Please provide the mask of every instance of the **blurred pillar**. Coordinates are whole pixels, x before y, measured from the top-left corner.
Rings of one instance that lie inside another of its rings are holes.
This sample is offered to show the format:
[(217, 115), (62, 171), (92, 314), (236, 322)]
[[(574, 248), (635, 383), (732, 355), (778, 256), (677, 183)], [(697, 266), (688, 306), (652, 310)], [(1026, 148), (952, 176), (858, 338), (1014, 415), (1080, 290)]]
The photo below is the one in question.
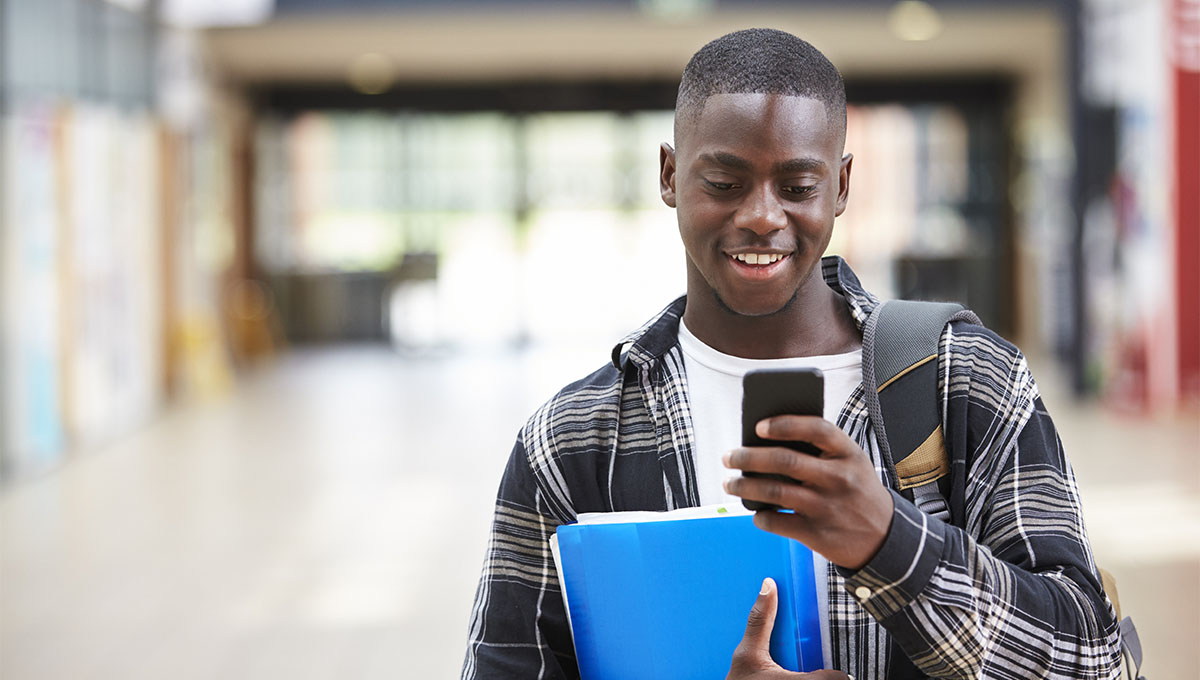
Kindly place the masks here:
[(162, 287), (161, 301), (162, 337), (163, 347), (162, 384), (163, 394), (170, 398), (175, 396), (182, 385), (180, 370), (183, 359), (175, 334), (176, 322), (180, 318), (177, 259), (178, 241), (182, 237), (177, 226), (182, 223), (184, 202), (180, 167), (181, 141), (176, 133), (168, 125), (160, 124), (158, 128), (158, 139), (160, 190), (160, 272)]
[[(6, 169), (8, 165), (7, 156), (7, 136), (0, 131), (0, 300), (6, 295), (5, 286), (8, 275), (5, 269), (5, 260), (3, 253), (5, 237), (10, 231), (10, 226), (6, 222), (7, 209), (6, 196), (8, 180)], [(8, 119), (8, 104), (9, 79), (6, 48), (8, 42), (7, 25), (7, 0), (0, 0), (0, 125)], [(3, 316), (4, 310), (0, 308), (0, 376), (8, 375), (11, 369), (7, 365), (7, 323)], [(0, 433), (9, 432), (7, 392), (4, 385), (0, 382)], [(0, 435), (0, 481), (8, 476), (7, 463), (12, 454), (8, 449), (7, 438)]]
[(1067, 34), (1068, 64), (1068, 81), (1070, 88), (1070, 115), (1075, 162), (1071, 185), (1072, 231), (1070, 257), (1070, 304), (1071, 324), (1068, 332), (1070, 340), (1066, 358), (1069, 363), (1073, 391), (1077, 396), (1087, 393), (1087, 369), (1088, 307), (1084, 253), (1085, 214), (1087, 205), (1087, 189), (1085, 179), (1085, 171), (1091, 161), (1088, 141), (1092, 133), (1088, 121), (1088, 107), (1083, 95), (1085, 47), (1083, 32), (1083, 16), (1080, 0), (1063, 0), (1061, 9)]
[(247, 113), (235, 126), (232, 146), (231, 209), (235, 243), (231, 275), (234, 280), (256, 279), (257, 271), (254, 255), (254, 126), (253, 114)]
[(261, 272), (255, 254), (255, 196), (254, 189), (255, 167), (255, 112), (239, 101), (231, 146), (230, 208), (234, 237), (234, 250), (222, 300), (232, 351), (236, 359), (243, 364), (271, 356), (276, 350), (282, 336), (273, 294), (259, 278)]
[(1200, 266), (1196, 263), (1200, 257), (1200, 5), (1195, 0), (1174, 0), (1172, 11), (1174, 35), (1173, 83), (1175, 107), (1175, 189), (1176, 259), (1179, 371), (1179, 388), (1181, 399), (1200, 404)]

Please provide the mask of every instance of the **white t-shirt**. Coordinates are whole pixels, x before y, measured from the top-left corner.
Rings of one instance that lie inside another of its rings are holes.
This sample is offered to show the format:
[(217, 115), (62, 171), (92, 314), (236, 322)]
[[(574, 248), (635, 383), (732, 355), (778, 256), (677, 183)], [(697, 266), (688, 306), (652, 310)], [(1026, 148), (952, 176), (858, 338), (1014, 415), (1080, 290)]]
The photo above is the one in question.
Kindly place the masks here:
[[(740, 498), (725, 493), (721, 483), (735, 473), (723, 467), (721, 459), (725, 453), (741, 445), (741, 417), (742, 377), (750, 370), (771, 369), (818, 368), (824, 375), (824, 417), (834, 423), (851, 394), (861, 381), (862, 350), (836, 355), (774, 359), (747, 359), (721, 353), (696, 338), (681, 320), (679, 338), (684, 360), (693, 426), (698, 489), (701, 505), (728, 503), (740, 505)], [(814, 569), (824, 658), (828, 661), (831, 655), (828, 621), (827, 560), (814, 552)]]

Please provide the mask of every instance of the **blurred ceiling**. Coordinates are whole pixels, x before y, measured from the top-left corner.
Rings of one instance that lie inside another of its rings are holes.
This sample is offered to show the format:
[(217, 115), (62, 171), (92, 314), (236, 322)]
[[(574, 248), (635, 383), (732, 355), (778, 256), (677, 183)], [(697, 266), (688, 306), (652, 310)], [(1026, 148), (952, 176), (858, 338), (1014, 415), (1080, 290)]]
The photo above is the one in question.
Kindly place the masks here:
[(939, 11), (940, 29), (931, 40), (903, 41), (891, 25), (887, 6), (805, 9), (790, 5), (720, 7), (694, 15), (649, 14), (623, 3), (586, 4), (574, 2), (558, 5), (537, 4), (527, 7), (451, 4), (449, 10), (434, 10), (427, 3), (401, 11), (286, 13), (257, 26), (208, 29), (204, 34), (216, 76), (234, 87), (276, 84), (327, 84), (344, 82), (366, 54), (395, 83), (605, 79), (619, 80), (677, 78), (690, 55), (704, 43), (733, 29), (767, 25), (799, 34), (821, 49), (848, 78), (902, 75), (1034, 74), (1061, 69), (1067, 37), (1062, 18), (1050, 7), (1024, 4), (1002, 7), (979, 3)]

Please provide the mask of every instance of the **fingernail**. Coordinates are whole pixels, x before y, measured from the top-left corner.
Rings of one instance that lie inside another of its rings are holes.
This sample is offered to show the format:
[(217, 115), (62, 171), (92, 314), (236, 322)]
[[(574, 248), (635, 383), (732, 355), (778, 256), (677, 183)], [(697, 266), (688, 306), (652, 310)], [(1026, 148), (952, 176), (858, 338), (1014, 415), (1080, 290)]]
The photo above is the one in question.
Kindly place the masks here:
[(732, 478), (728, 478), (722, 481), (722, 486), (725, 492), (731, 492), (730, 490)]
[(773, 581), (769, 576), (763, 580), (761, 591), (760, 589), (760, 595), (764, 595), (768, 594), (771, 590), (773, 585)]
[(722, 456), (721, 460), (723, 465), (728, 468), (731, 467), (731, 453), (727, 453)]
[(765, 421), (760, 421), (756, 424), (755, 429), (756, 434), (760, 437), (766, 438), (769, 432), (769, 427), (767, 421), (763, 420)]

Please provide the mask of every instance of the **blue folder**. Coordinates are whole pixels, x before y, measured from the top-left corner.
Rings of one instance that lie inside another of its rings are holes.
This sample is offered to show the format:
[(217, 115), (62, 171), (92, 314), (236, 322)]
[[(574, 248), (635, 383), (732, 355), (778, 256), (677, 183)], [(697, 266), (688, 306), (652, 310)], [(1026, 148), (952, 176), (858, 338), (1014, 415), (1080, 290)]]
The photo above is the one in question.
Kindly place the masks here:
[(557, 529), (557, 547), (580, 672), (584, 680), (721, 679), (728, 673), (732, 653), (743, 636), (747, 616), (766, 576), (772, 577), (779, 586), (779, 608), (771, 640), (771, 655), (784, 669), (809, 671), (823, 668), (812, 554), (803, 544), (757, 529), (749, 515), (663, 521), (564, 525)]

